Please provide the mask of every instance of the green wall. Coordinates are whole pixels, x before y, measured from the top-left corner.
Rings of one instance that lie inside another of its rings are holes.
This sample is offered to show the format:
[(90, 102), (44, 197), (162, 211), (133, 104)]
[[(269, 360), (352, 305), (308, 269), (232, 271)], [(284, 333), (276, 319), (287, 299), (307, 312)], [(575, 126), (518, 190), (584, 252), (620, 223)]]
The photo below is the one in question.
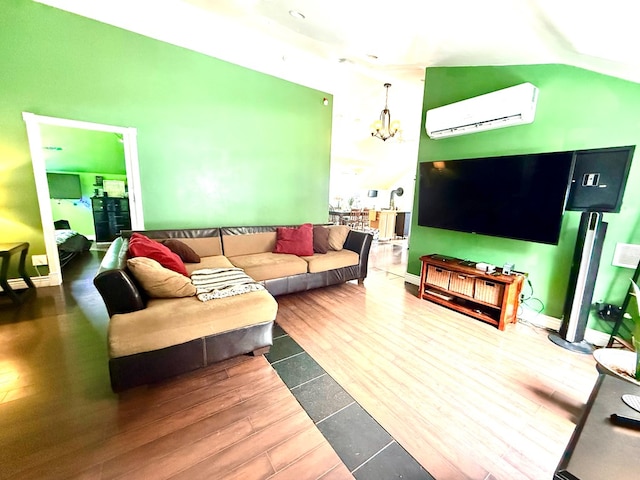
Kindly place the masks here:
[(49, 171), (81, 173), (80, 172), (92, 173), (99, 172), (106, 174), (126, 174), (124, 145), (122, 135), (114, 133), (51, 125), (41, 125), (41, 137), (46, 168)]
[(27, 0), (8, 0), (0, 3), (0, 17), (5, 20), (0, 31), (0, 64), (3, 72), (0, 100), (0, 241), (30, 241), (32, 254), (45, 253), (33, 173), (22, 112), (137, 128), (143, 206), (146, 228), (214, 226), (223, 225), (289, 224), (327, 221), (332, 107), (323, 106), (323, 97), (332, 98), (328, 93), (314, 90)]
[[(640, 85), (635, 83), (564, 65), (529, 65), (525, 66), (427, 68), (426, 75), (422, 125), (418, 162), (466, 158), (632, 145), (640, 144)], [(420, 274), (420, 255), (438, 253), (501, 265), (507, 261), (515, 263), (517, 269), (528, 273), (534, 289), (534, 295), (544, 303), (544, 314), (561, 318), (580, 216), (580, 212), (565, 212), (559, 244), (554, 246), (417, 226), (418, 193), (416, 189), (408, 271), (413, 274)], [(424, 113), (429, 109), (524, 82), (530, 82), (540, 88), (535, 123), (439, 140), (429, 140), (424, 130)], [(608, 228), (594, 295), (594, 302), (600, 299), (620, 305), (626, 293), (633, 270), (610, 266), (616, 243), (640, 243), (640, 191), (634, 186), (640, 184), (640, 161), (633, 160), (621, 213), (604, 215)], [(590, 326), (602, 328), (592, 314)]]

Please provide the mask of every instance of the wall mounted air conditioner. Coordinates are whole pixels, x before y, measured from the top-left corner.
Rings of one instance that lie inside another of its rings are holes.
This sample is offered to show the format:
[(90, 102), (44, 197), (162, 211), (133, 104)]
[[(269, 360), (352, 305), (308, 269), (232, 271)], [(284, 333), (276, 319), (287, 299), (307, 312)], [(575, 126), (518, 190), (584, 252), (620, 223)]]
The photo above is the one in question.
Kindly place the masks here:
[(435, 139), (461, 135), (516, 125), (532, 123), (534, 119), (539, 89), (529, 82), (503, 89), (426, 111), (426, 132), (430, 138)]

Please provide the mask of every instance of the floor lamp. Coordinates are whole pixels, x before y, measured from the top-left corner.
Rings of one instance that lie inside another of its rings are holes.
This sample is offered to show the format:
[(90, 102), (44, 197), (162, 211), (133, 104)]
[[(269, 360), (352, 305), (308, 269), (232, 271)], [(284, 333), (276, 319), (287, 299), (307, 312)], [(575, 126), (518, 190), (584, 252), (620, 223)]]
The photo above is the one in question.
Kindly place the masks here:
[(391, 191), (390, 200), (390, 206), (389, 204), (390, 209), (394, 209), (395, 206), (394, 201), (394, 196), (398, 196), (399, 197), (403, 195), (404, 191), (402, 187), (398, 187), (397, 189)]

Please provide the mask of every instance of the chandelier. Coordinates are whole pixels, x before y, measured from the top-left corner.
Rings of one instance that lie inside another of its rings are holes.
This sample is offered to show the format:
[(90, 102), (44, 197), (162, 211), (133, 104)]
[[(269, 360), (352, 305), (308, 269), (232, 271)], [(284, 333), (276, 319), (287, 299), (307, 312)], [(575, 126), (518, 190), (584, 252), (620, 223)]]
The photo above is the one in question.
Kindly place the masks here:
[(390, 112), (388, 108), (388, 91), (391, 86), (391, 83), (385, 83), (386, 93), (385, 104), (384, 108), (381, 112), (379, 120), (374, 121), (371, 127), (371, 135), (381, 139), (384, 141), (392, 137), (399, 131), (400, 123), (398, 120), (391, 121)]

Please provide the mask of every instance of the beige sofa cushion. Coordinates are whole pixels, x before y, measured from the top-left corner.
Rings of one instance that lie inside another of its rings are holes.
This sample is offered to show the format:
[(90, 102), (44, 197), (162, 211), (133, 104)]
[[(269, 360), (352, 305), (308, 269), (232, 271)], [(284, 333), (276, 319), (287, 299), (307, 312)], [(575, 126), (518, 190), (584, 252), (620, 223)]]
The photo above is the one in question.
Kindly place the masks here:
[(285, 277), (293, 275), (307, 273), (307, 262), (303, 259), (295, 255), (285, 254), (276, 254), (270, 252), (266, 253), (262, 253), (229, 257), (230, 262), (235, 266), (243, 269), (245, 273), (257, 281), (261, 281), (266, 280)]
[(312, 256), (301, 257), (308, 262), (308, 273), (314, 273), (321, 272), (330, 270), (359, 264), (359, 255), (351, 250), (343, 249), (339, 251), (330, 250), (325, 254), (315, 254)]
[(153, 298), (169, 298), (193, 296), (196, 292), (196, 288), (191, 282), (189, 278), (181, 274), (165, 268), (157, 261), (147, 257), (135, 257), (127, 260), (127, 266), (135, 278), (148, 295)]
[(177, 238), (175, 239), (187, 245), (197, 253), (201, 257), (222, 255), (222, 246), (220, 237), (204, 237), (202, 238)]
[(265, 232), (234, 235), (223, 235), (222, 239), (224, 247), (224, 254), (229, 258), (244, 255), (272, 252), (275, 250), (277, 236), (276, 231), (271, 232)]
[(339, 251), (343, 249), (344, 242), (345, 242), (350, 230), (349, 226), (339, 225), (333, 225), (327, 227), (329, 230), (329, 248), (336, 251)]
[(194, 297), (174, 299), (151, 299), (145, 309), (124, 314), (115, 314), (109, 322), (108, 338), (109, 354), (113, 358), (155, 350), (184, 343), (195, 339), (275, 320), (277, 312), (277, 301), (265, 290), (203, 302)]
[(201, 257), (200, 263), (185, 263), (185, 266), (190, 276), (195, 270), (210, 268), (231, 268), (235, 266), (223, 255), (214, 255), (216, 256)]

